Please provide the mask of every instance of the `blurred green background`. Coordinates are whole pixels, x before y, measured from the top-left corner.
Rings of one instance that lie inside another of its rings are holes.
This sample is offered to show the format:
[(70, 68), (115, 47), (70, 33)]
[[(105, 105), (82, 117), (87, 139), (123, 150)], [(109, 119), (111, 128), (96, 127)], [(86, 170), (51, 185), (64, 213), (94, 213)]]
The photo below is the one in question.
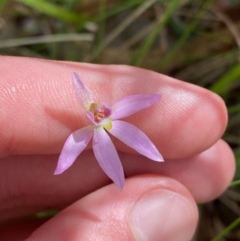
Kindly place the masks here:
[(229, 124), (223, 138), (228, 142), (234, 151), (236, 157), (237, 169), (234, 180), (230, 187), (219, 199), (199, 207), (201, 217), (198, 231), (193, 241), (214, 241), (219, 240), (236, 241), (240, 239), (240, 119), (240, 0), (0, 0), (0, 54), (5, 55), (26, 56), (51, 59), (110, 64), (128, 64), (154, 70), (204, 87), (210, 89), (223, 97), (228, 108), (229, 116)]

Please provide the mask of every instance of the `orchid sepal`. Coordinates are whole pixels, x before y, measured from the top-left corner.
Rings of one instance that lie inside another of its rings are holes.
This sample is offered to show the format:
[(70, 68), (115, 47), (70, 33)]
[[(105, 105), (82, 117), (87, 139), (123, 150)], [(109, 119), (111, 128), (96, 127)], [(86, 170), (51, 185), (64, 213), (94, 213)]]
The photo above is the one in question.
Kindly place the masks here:
[(86, 147), (91, 139), (94, 133), (94, 128), (90, 125), (86, 127), (85, 127), (74, 132), (68, 137), (65, 143), (59, 158), (58, 163), (58, 164), (55, 170), (54, 175), (57, 175), (62, 173), (72, 165), (76, 159)]
[(109, 130), (108, 131), (114, 136), (120, 140), (124, 143), (132, 148), (141, 154), (147, 157), (152, 160), (159, 162), (163, 162), (164, 161), (162, 156), (159, 152), (155, 146), (145, 134), (139, 129), (133, 125), (124, 121), (116, 120), (113, 123), (113, 127)]
[(139, 94), (137, 95), (133, 95), (125, 97), (116, 102), (112, 107), (112, 114), (111, 116), (113, 120), (118, 119), (124, 118), (131, 115), (136, 113), (140, 111), (149, 107), (160, 100), (161, 96), (160, 94)]

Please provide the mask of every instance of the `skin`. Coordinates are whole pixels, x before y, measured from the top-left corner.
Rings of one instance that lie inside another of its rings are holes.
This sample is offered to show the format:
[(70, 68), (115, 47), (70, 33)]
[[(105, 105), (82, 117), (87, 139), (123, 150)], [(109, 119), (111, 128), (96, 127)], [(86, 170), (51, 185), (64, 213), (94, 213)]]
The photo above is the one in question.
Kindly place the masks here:
[[(230, 147), (221, 139), (227, 124), (227, 112), (223, 100), (218, 96), (205, 89), (147, 70), (126, 66), (98, 65), (1, 56), (0, 61), (0, 134), (0, 219), (2, 224), (0, 228), (0, 236), (9, 241), (18, 240), (102, 240), (106, 241), (111, 240), (164, 240), (173, 241), (190, 240), (196, 229), (198, 218), (197, 203), (209, 202), (222, 194), (232, 180), (235, 169), (235, 160)], [(151, 107), (125, 119), (138, 127), (147, 134), (165, 158), (165, 163), (157, 163), (139, 155), (116, 139), (112, 138), (120, 156), (125, 171), (126, 181), (121, 193), (99, 167), (89, 145), (73, 165), (64, 174), (57, 176), (53, 175), (62, 146), (71, 132), (89, 124), (87, 119), (75, 95), (71, 78), (71, 71), (77, 72), (93, 92), (96, 102), (103, 101), (110, 105), (122, 97), (133, 94), (148, 93), (162, 93), (162, 100)], [(40, 211), (53, 208), (63, 210), (49, 220), (29, 218), (25, 217)], [(161, 203), (157, 215), (154, 208)]]

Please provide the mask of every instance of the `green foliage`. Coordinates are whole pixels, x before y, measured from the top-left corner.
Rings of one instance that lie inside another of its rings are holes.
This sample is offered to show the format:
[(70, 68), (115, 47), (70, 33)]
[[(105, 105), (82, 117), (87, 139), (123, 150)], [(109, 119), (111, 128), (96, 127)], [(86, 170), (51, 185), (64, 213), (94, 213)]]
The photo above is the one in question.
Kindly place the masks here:
[(144, 42), (137, 50), (132, 56), (130, 60), (129, 64), (139, 66), (142, 61), (151, 47), (153, 43), (157, 37), (158, 34), (162, 29), (167, 22), (174, 11), (175, 11), (179, 4), (179, 0), (175, 0), (171, 1), (166, 9), (165, 13), (160, 17), (154, 29), (153, 30)]
[(171, 61), (176, 55), (178, 51), (187, 41), (191, 35), (192, 32), (196, 30), (197, 26), (203, 17), (212, 5), (212, 2), (213, 4), (214, 0), (208, 0), (206, 1), (202, 1), (202, 4), (199, 11), (197, 13), (193, 20), (185, 26), (185, 30), (178, 40), (174, 45), (170, 51), (166, 56), (166, 57), (161, 60), (159, 64), (161, 66), (162, 70), (166, 64), (167, 65), (169, 61)]
[(235, 83), (240, 81), (240, 64), (235, 64), (237, 65), (232, 66), (230, 70), (228, 71), (218, 80), (210, 87), (210, 90), (214, 91), (216, 93), (221, 95), (225, 95), (228, 94), (230, 89), (233, 85)]
[(50, 210), (41, 212), (35, 214), (36, 217), (39, 218), (43, 219), (52, 217), (56, 215), (59, 211), (57, 210)]
[(8, 0), (1, 0), (0, 3), (0, 15), (1, 13), (2, 12), (4, 7)]
[[(127, 9), (137, 6), (143, 2), (145, 0), (130, 0), (132, 1), (126, 0), (128, 1), (124, 0), (126, 1), (120, 1), (119, 4), (114, 5), (110, 7), (109, 8), (106, 4), (107, 11), (103, 15), (102, 12), (104, 10), (100, 10), (99, 12), (99, 16), (94, 20), (99, 21), (105, 20), (105, 19), (120, 13), (121, 12)], [(103, 2), (102, 0), (101, 3)]]
[(237, 181), (233, 181), (230, 185), (230, 187), (231, 187), (235, 186), (240, 185), (240, 180), (235, 180)]
[(30, 7), (35, 10), (50, 16), (53, 17), (55, 17), (63, 21), (72, 22), (77, 24), (82, 25), (87, 22), (88, 18), (89, 19), (86, 15), (78, 13), (73, 12), (63, 7), (53, 4), (48, 1), (44, 0), (15, 0), (22, 3)]
[(237, 219), (228, 226), (219, 234), (214, 238), (210, 241), (216, 241), (220, 240), (224, 237), (234, 229), (240, 226), (240, 217)]

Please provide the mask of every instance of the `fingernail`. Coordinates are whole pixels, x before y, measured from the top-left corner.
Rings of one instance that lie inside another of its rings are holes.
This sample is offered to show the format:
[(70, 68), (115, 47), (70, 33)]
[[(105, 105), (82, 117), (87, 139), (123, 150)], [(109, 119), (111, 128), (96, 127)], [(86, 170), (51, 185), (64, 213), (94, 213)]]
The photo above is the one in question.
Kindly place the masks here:
[(196, 223), (195, 222), (196, 218), (194, 218), (194, 211), (190, 203), (183, 197), (177, 193), (167, 190), (156, 190), (147, 194), (140, 199), (134, 206), (130, 214), (130, 227), (136, 240), (139, 241), (157, 241), (161, 240), (166, 241), (189, 241), (192, 237), (195, 230)]

